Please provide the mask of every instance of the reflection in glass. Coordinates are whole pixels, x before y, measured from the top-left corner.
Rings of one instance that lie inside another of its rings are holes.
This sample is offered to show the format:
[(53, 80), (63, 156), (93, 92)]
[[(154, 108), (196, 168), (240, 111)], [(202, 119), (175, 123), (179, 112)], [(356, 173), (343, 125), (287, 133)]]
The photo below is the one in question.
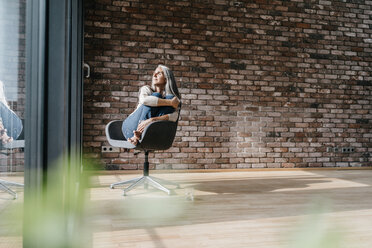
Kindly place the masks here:
[(23, 132), (24, 128), (25, 104), (25, 27), (26, 0), (0, 0), (0, 205), (5, 201), (9, 201), (9, 195), (16, 199), (17, 193), (23, 192), (22, 188), (23, 184), (24, 158), (24, 136)]

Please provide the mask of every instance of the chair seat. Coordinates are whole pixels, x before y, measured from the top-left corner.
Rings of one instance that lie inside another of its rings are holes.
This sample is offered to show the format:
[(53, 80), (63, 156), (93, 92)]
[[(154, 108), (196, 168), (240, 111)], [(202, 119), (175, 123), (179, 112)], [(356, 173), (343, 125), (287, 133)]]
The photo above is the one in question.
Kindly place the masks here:
[(166, 150), (170, 148), (173, 142), (175, 135), (177, 127), (177, 123), (169, 121), (159, 121), (153, 122), (144, 129), (142, 136), (137, 145), (133, 145), (132, 143), (128, 142), (122, 133), (122, 129), (121, 128), (123, 121), (119, 120), (114, 120), (116, 121), (112, 121), (106, 125), (106, 135), (108, 142), (111, 146), (129, 149), (146, 150)]
[(129, 142), (125, 140), (114, 140), (110, 139), (112, 140), (108, 140), (108, 142), (111, 146), (116, 147), (130, 149), (134, 149), (136, 146)]

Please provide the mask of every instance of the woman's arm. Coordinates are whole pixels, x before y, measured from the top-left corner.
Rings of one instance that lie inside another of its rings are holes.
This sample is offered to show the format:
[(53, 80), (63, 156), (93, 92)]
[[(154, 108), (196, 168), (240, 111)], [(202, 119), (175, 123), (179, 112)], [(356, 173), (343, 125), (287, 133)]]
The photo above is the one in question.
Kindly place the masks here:
[(148, 106), (154, 107), (158, 106), (158, 99), (160, 98), (153, 96), (151, 96), (152, 92), (150, 88), (148, 86), (144, 86), (140, 88), (139, 95), (139, 104), (142, 104)]
[(174, 122), (176, 122), (179, 116), (179, 112), (177, 108), (175, 111), (175, 112), (168, 114), (168, 120)]
[(160, 98), (158, 99), (157, 106), (170, 106), (174, 108), (175, 110), (178, 106), (180, 101), (179, 101), (177, 97), (173, 97), (172, 99), (160, 99)]
[(149, 118), (149, 119), (143, 121), (138, 125), (137, 130), (138, 131), (140, 131), (142, 133), (146, 127), (147, 126), (151, 123), (155, 121), (168, 120), (169, 118), (169, 116), (168, 115), (164, 115), (162, 116)]
[(142, 86), (139, 93), (139, 103), (144, 105), (153, 107), (162, 106), (171, 106), (176, 109), (179, 103), (179, 100), (175, 97), (172, 99), (162, 99), (151, 95), (152, 93), (151, 89), (147, 86)]

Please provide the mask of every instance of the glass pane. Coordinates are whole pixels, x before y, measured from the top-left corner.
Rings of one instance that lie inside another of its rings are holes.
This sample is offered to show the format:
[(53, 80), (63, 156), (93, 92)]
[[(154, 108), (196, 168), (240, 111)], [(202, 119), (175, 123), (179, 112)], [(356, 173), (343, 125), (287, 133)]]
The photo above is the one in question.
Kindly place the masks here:
[[(21, 228), (21, 217), (7, 218), (7, 213), (23, 202), (23, 198), (24, 142), (23, 126), (25, 114), (25, 41), (26, 0), (0, 0), (0, 220), (0, 237), (0, 247), (22, 247)], [(14, 232), (9, 232), (15, 226)], [(11, 229), (10, 224), (13, 226)]]

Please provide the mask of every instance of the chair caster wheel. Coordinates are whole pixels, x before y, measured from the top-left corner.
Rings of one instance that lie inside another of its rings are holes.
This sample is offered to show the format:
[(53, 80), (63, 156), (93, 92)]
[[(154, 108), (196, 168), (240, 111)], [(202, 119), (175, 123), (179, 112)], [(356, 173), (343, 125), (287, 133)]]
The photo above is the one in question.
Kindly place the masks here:
[(114, 186), (112, 185), (110, 185), (110, 189), (114, 189)]

